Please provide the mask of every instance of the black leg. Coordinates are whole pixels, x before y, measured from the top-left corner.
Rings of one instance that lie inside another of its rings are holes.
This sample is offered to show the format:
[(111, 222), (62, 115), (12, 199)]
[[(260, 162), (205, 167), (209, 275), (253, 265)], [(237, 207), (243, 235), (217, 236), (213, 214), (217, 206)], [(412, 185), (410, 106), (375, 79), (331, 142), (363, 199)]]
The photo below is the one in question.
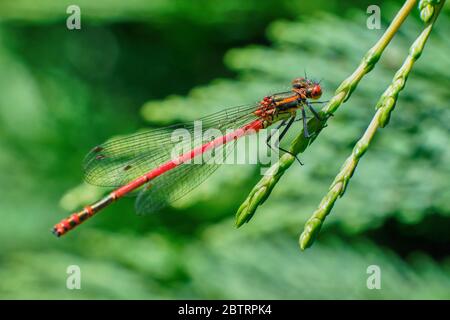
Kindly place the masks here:
[(303, 123), (304, 135), (307, 139), (308, 138), (310, 137), (307, 127), (306, 113), (304, 109), (304, 106), (299, 107), (301, 108)]
[(277, 140), (280, 142), (287, 132), (291, 126), (292, 124), (295, 120), (295, 115), (291, 117), (286, 125), (286, 126), (280, 135), (279, 139)]
[[(308, 102), (308, 105), (313, 104), (322, 104), (327, 103), (330, 101), (328, 100), (326, 101), (312, 101)], [(329, 116), (334, 116), (333, 114), (329, 114)], [(310, 110), (314, 113), (315, 110), (313, 111), (314, 110)], [(309, 106), (310, 108), (313, 106)]]
[(313, 114), (316, 119), (320, 121), (322, 121), (321, 117), (320, 116), (316, 110), (308, 103), (307, 105), (310, 110)]
[[(295, 120), (295, 115), (289, 119), (289, 121), (284, 129), (280, 135), (278, 142), (280, 142), (287, 132)], [(303, 164), (296, 155), (291, 152), (290, 151), (283, 148), (279, 147), (279, 143), (277, 147), (282, 151), (289, 154), (295, 158), (300, 164), (300, 165), (304, 165)]]
[(279, 148), (280, 150), (291, 155), (292, 156), (298, 161), (300, 165), (304, 165), (303, 164), (300, 160), (297, 155), (294, 154), (288, 150), (284, 149), (280, 147)]
[[(295, 122), (302, 121), (303, 119), (301, 116), (297, 119), (295, 119)], [(307, 117), (307, 119), (313, 118), (311, 117)]]
[(326, 101), (313, 101), (307, 102), (310, 104), (322, 104), (327, 103), (330, 101), (328, 100)]
[[(281, 140), (285, 135), (295, 120), (295, 116), (292, 116), (286, 124), (286, 119), (281, 122), (276, 129), (278, 130), (285, 125), (287, 125), (286, 126), (281, 133), (279, 139), (278, 138), (278, 143), (276, 147), (280, 150), (293, 156), (300, 164), (300, 165), (304, 165), (303, 164), (296, 155), (289, 151), (280, 147), (279, 148), (279, 143)], [(267, 145), (272, 149), (275, 150), (273, 146), (270, 143), (271, 137), (272, 139), (272, 135), (271, 133), (266, 141)]]
[[(269, 134), (268, 139), (267, 137), (266, 143), (269, 148), (274, 149), (272, 145), (270, 144), (272, 136), (272, 130)], [(285, 118), (276, 128), (275, 130), (279, 130), (280, 128), (284, 126), (287, 120)], [(282, 138), (278, 139), (281, 140), (281, 139)], [(285, 131), (284, 129), (283, 132)]]

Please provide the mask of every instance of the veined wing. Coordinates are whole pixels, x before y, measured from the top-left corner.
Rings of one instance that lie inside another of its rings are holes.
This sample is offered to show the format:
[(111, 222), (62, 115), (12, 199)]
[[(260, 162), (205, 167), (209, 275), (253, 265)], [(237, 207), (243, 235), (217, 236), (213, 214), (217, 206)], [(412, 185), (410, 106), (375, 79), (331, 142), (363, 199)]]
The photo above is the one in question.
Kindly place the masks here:
[[(228, 129), (236, 129), (248, 123), (257, 118), (253, 113), (256, 105), (245, 105), (226, 109), (197, 120), (201, 122), (201, 129), (195, 127), (195, 122), (177, 124), (163, 128), (152, 129), (118, 138), (112, 139), (92, 149), (84, 159), (85, 180), (89, 183), (97, 186), (118, 187), (128, 183), (152, 169), (171, 159), (174, 147), (193, 148), (203, 144), (203, 133), (209, 129), (217, 129), (224, 133)], [(189, 146), (184, 145), (178, 141), (174, 141), (173, 136), (175, 130), (181, 130), (190, 135)]]
[(181, 198), (201, 184), (213, 173), (217, 170), (220, 165), (215, 160), (224, 160), (230, 152), (235, 148), (236, 140), (224, 145), (222, 145), (214, 149), (214, 154), (208, 159), (212, 161), (209, 163), (195, 164), (197, 163), (182, 164), (147, 183), (141, 190), (138, 195), (136, 202), (136, 212), (141, 215), (145, 215), (159, 210), (168, 204), (172, 203)]

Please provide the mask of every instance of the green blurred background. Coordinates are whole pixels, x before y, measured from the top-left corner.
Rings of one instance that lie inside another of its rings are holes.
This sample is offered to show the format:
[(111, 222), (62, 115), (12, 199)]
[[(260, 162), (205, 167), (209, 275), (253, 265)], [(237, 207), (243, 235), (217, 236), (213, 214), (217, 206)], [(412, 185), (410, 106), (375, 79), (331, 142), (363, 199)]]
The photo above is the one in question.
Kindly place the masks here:
[[(311, 298), (366, 299), (450, 298), (450, 169), (450, 111), (449, 107), (450, 61), (449, 9), (445, 7), (419, 62), (415, 66), (388, 127), (382, 130), (361, 162), (344, 198), (339, 200), (314, 246), (305, 252), (299, 250), (297, 240), (304, 223), (320, 201), (339, 168), (374, 114), (374, 105), (407, 54), (409, 46), (422, 29), (417, 8), (398, 33), (373, 72), (364, 79), (350, 100), (342, 106), (323, 133), (302, 157), (303, 167), (294, 164), (250, 223), (238, 230), (234, 226), (234, 213), (260, 176), (257, 166), (225, 166), (191, 194), (160, 213), (144, 218), (134, 214), (133, 198), (125, 198), (72, 233), (58, 240), (50, 232), (51, 226), (72, 211), (104, 194), (104, 190), (83, 184), (81, 162), (87, 150), (113, 136), (183, 120), (191, 120), (228, 106), (252, 102), (271, 92), (287, 88), (292, 77), (307, 74), (323, 80), (324, 99), (330, 98), (339, 83), (354, 70), (363, 54), (379, 38), (402, 1), (381, 1), (382, 30), (366, 29), (366, 7), (378, 1), (292, 1), (285, 0), (171, 1), (167, 0), (99, 1), (77, 0), (81, 10), (82, 30), (69, 32), (66, 27), (66, 9), (73, 1), (0, 0), (0, 298), (101, 299), (215, 299), (307, 299)], [(78, 265), (81, 269), (81, 290), (66, 289), (67, 266)], [(367, 266), (378, 265), (381, 269), (381, 290), (367, 290)]]

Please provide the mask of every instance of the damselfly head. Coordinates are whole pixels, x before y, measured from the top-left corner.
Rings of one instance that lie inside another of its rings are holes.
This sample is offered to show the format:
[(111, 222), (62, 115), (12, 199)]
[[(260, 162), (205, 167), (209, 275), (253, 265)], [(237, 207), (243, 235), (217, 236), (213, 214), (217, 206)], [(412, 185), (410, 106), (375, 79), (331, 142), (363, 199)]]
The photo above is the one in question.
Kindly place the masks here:
[(302, 77), (298, 77), (300, 78), (295, 78), (292, 82), (293, 90), (297, 92), (302, 95), (306, 96), (306, 98), (313, 99), (318, 99), (320, 98), (322, 94), (322, 90), (320, 84), (320, 82), (316, 82), (312, 80)]
[(313, 83), (313, 85), (307, 88), (307, 94), (310, 98), (315, 100), (320, 98), (322, 94), (322, 90), (320, 84), (318, 83)]

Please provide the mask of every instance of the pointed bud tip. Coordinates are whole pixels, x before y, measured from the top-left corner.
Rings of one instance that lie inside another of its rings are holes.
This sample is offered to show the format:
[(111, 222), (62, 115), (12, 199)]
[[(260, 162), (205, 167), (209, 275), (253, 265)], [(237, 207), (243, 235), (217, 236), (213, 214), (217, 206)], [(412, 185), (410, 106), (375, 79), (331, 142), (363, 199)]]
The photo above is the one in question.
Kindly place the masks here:
[(300, 237), (299, 240), (299, 244), (301, 251), (304, 251), (311, 245), (310, 240), (311, 239), (308, 235), (303, 232)]

